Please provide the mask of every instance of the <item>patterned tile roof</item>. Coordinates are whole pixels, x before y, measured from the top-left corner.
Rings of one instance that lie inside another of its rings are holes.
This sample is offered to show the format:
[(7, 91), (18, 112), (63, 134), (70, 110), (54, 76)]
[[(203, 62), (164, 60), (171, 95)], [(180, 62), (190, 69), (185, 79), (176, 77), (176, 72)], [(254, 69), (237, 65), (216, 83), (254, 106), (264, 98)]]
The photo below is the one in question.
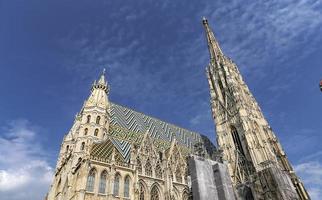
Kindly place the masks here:
[(151, 137), (156, 139), (160, 139), (169, 142), (173, 141), (174, 137), (179, 144), (188, 148), (193, 148), (194, 143), (203, 141), (200, 134), (174, 125), (160, 120), (146, 115), (128, 108), (112, 103), (111, 104), (111, 120), (110, 124), (126, 129), (132, 132), (141, 133), (149, 132)]
[(205, 140), (209, 140), (204, 136), (197, 133), (174, 125), (146, 115), (114, 103), (111, 103), (110, 112), (111, 116), (110, 121), (109, 134), (112, 142), (104, 142), (98, 143), (93, 146), (91, 155), (97, 159), (110, 159), (109, 157), (112, 151), (112, 145), (115, 146), (118, 151), (125, 161), (128, 162), (130, 158), (131, 143), (140, 144), (143, 138), (144, 133), (148, 132), (155, 142), (155, 146), (159, 149), (167, 150), (174, 138), (182, 148), (187, 152), (192, 150), (195, 143), (200, 142), (205, 144)]

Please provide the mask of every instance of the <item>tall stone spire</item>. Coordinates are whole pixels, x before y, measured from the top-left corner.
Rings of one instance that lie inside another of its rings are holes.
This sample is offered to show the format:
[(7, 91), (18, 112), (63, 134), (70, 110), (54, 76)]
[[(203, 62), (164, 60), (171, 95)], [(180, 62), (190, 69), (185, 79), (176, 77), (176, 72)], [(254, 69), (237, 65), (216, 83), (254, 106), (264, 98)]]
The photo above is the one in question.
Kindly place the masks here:
[(213, 32), (209, 26), (208, 21), (204, 16), (202, 21), (204, 26), (204, 27), (208, 44), (209, 54), (210, 52), (210, 59), (213, 60), (218, 59), (223, 56), (222, 50), (221, 49), (215, 37)]
[[(294, 172), (290, 163), (277, 138), (263, 115), (259, 106), (243, 79), (236, 65), (233, 61), (223, 54), (217, 41), (208, 23), (207, 19), (203, 18), (202, 22), (204, 26), (210, 55), (210, 62), (206, 70), (208, 81), (210, 88), (212, 114), (215, 122), (217, 137), (217, 141), (219, 148), (223, 153), (223, 159), (227, 164), (232, 181), (237, 189), (242, 188), (240, 193), (242, 199), (251, 196), (255, 199), (299, 199), (303, 200), (310, 199), (302, 183)], [(276, 182), (269, 182), (262, 180), (265, 178)], [(273, 184), (278, 185), (274, 188)]]

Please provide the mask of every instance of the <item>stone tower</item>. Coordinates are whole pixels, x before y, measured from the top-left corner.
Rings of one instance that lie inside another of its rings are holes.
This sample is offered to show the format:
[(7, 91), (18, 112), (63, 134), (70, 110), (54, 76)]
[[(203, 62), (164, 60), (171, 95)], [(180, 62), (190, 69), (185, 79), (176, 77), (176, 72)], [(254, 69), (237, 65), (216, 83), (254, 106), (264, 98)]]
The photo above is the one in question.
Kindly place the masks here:
[(241, 199), (310, 199), (301, 181), (296, 175), (281, 146), (277, 138), (263, 115), (260, 108), (243, 79), (236, 65), (231, 59), (224, 55), (208, 23), (207, 19), (203, 18), (203, 23), (206, 35), (210, 57), (210, 62), (206, 70), (208, 80), (210, 88), (211, 104), (212, 114), (215, 121), (218, 145), (223, 154), (223, 160), (227, 163), (230, 176), (238, 194)]
[[(85, 194), (84, 187), (82, 187), (86, 182), (83, 171), (78, 168), (90, 157), (90, 149), (93, 143), (100, 141), (107, 137), (107, 134), (109, 126), (109, 110), (110, 104), (108, 98), (109, 87), (105, 78), (105, 69), (97, 82), (95, 80), (92, 86), (90, 95), (84, 103), (80, 112), (76, 116), (72, 127), (68, 133), (64, 137), (58, 158), (54, 180), (51, 188), (48, 194), (48, 199), (62, 200), (69, 199), (69, 195), (71, 188), (76, 188), (75, 195), (79, 197), (79, 199), (83, 199)], [(77, 176), (78, 185), (73, 184), (76, 180), (74, 175), (77, 170), (81, 172), (78, 178)]]

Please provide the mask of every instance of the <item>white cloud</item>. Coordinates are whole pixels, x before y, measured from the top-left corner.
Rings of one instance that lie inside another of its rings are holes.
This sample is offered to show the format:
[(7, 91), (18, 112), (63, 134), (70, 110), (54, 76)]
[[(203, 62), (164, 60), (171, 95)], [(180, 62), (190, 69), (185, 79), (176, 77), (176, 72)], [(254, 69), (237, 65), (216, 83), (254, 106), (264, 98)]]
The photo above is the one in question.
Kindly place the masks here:
[(8, 125), (2, 128), (0, 136), (0, 195), (2, 200), (20, 200), (31, 199), (35, 200), (44, 198), (51, 182), (53, 171), (52, 167), (46, 162), (45, 157), (46, 153), (40, 144), (37, 140), (39, 136), (38, 132), (40, 129), (32, 125), (26, 120), (16, 120), (8, 123)]
[(312, 199), (313, 200), (319, 200), (322, 195), (322, 165), (320, 162), (316, 161), (309, 161), (296, 165), (294, 168), (297, 173), (302, 179)]

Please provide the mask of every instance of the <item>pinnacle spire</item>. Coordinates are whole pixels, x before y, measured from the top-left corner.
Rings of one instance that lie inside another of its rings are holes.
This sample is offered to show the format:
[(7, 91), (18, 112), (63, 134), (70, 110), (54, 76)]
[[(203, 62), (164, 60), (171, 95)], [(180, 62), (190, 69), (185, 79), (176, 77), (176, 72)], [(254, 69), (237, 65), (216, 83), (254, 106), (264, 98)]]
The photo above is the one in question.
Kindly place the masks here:
[(204, 17), (203, 16), (202, 23), (203, 23), (206, 35), (208, 46), (209, 51), (211, 60), (215, 60), (223, 56), (222, 50), (221, 49), (215, 37), (213, 32), (210, 27), (208, 23), (208, 20)]
[(99, 80), (97, 81), (95, 80), (92, 87), (92, 91), (95, 87), (96, 89), (100, 88), (104, 90), (104, 91), (108, 93), (108, 89), (109, 90), (107, 82), (105, 78), (105, 70), (106, 72), (105, 68), (104, 68), (101, 75), (100, 76)]

